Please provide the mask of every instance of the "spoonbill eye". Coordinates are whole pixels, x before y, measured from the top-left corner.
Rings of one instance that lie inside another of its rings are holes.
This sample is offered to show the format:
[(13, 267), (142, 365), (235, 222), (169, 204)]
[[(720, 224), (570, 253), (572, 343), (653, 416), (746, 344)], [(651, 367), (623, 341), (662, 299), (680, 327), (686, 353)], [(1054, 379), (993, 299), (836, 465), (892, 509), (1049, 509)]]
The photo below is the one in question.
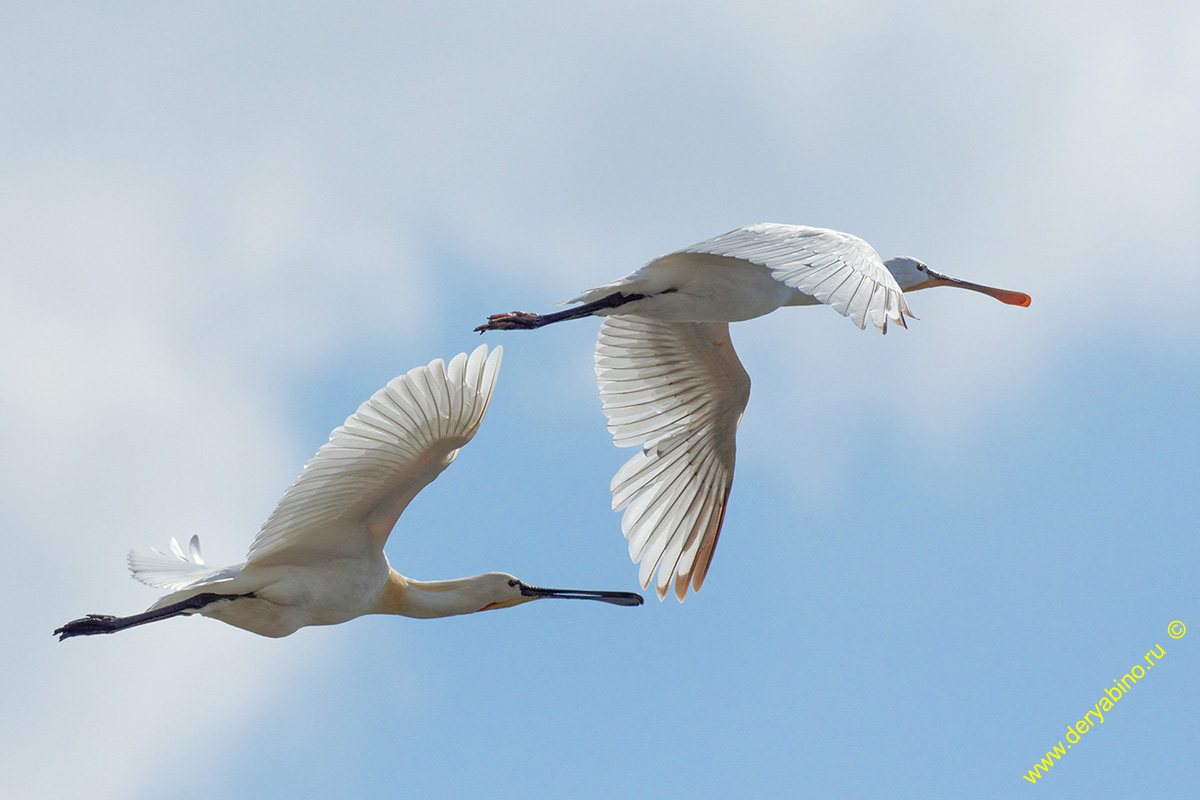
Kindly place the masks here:
[(515, 579), (511, 579), (507, 582), (510, 587), (514, 587), (518, 585), (519, 582)]

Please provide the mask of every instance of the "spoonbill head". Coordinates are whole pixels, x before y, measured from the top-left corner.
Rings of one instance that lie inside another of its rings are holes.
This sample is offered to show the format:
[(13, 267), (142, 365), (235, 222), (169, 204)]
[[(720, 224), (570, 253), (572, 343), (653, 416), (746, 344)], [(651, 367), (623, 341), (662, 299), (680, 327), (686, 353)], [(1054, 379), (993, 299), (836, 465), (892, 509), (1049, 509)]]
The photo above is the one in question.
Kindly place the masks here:
[(417, 581), (391, 568), (383, 548), (394, 526), (409, 503), (453, 461), (478, 430), (494, 391), (502, 350), (479, 347), (471, 355), (459, 354), (448, 365), (439, 359), (394, 379), (351, 415), (309, 462), (255, 537), (244, 564), (214, 569), (205, 564), (194, 536), (186, 553), (172, 538), (169, 552), (130, 552), (129, 567), (137, 580), (169, 592), (143, 613), (125, 617), (92, 615), (72, 621), (53, 631), (61, 639), (84, 635), (105, 634), (179, 615), (201, 614), (266, 637), (283, 637), (305, 626), (338, 624), (366, 614), (391, 614), (419, 618), (434, 618), (508, 607), (543, 598), (587, 599), (628, 606), (641, 605), (642, 596), (631, 592), (545, 589), (528, 585), (509, 574), (493, 573), (445, 581)]
[(1026, 294), (973, 283), (938, 273), (919, 260), (909, 257), (898, 257), (885, 261), (885, 266), (905, 293), (940, 286), (946, 286), (976, 291), (990, 296), (1006, 304), (1028, 307), (1032, 299)]
[(587, 316), (603, 316), (594, 356), (597, 381), (609, 430), (616, 446), (639, 448), (611, 480), (613, 511), (622, 511), (621, 527), (644, 588), (652, 582), (661, 601), (673, 583), (676, 596), (682, 602), (689, 587), (697, 592), (705, 579), (722, 526), (734, 471), (736, 430), (749, 397), (750, 380), (732, 346), (728, 323), (759, 317), (784, 306), (828, 305), (863, 329), (869, 321), (884, 334), (890, 322), (907, 328), (907, 292), (942, 285), (979, 291), (1011, 305), (1029, 306), (1029, 295), (967, 282), (936, 273), (914, 258), (896, 258), (885, 263), (868, 243), (854, 235), (816, 227), (762, 223), (741, 228), (652, 260), (631, 274), (573, 298), (576, 307), (545, 315), (517, 312), (493, 315), (476, 331), (526, 329)]

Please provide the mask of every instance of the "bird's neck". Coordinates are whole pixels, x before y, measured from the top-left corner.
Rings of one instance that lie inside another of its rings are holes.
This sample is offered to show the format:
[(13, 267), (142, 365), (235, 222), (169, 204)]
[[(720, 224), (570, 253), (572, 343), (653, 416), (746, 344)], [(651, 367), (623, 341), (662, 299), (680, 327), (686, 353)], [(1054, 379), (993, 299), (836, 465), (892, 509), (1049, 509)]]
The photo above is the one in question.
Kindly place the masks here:
[(469, 579), (442, 581), (419, 581), (407, 578), (392, 569), (374, 613), (401, 615), (414, 618), (434, 618), (473, 613), (482, 610), (481, 600), (470, 589)]

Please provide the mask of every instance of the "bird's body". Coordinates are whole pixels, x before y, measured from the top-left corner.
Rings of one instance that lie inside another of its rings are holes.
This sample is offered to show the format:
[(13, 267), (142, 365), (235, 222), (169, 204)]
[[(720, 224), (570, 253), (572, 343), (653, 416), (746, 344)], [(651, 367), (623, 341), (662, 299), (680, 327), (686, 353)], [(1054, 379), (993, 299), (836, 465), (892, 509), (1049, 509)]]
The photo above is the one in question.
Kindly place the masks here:
[(863, 327), (869, 315), (877, 326), (885, 327), (888, 319), (903, 325), (903, 316), (908, 313), (901, 289), (873, 249), (862, 238), (821, 228), (764, 223), (739, 229), (656, 259), (622, 279), (588, 291), (568, 302), (590, 303), (616, 292), (644, 297), (620, 307), (598, 311), (596, 315), (633, 314), (674, 322), (737, 322), (764, 315), (784, 306), (829, 303)]
[(266, 637), (284, 637), (305, 626), (340, 624), (368, 613), (385, 613), (382, 602), (385, 588), (393, 571), (382, 550), (359, 558), (339, 558), (295, 559), (296, 563), (283, 562), (273, 565), (244, 564), (226, 568), (213, 575), (198, 578), (183, 588), (166, 595), (151, 607), (151, 611), (170, 607), (197, 595), (207, 593), (233, 598), (209, 603), (196, 612)]
[(583, 316), (604, 316), (595, 353), (595, 368), (604, 411), (616, 445), (642, 448), (619, 471), (611, 483), (614, 510), (624, 510), (621, 526), (644, 588), (657, 572), (656, 591), (661, 600), (673, 582), (676, 596), (682, 601), (690, 584), (694, 592), (703, 584), (721, 528), (734, 470), (736, 429), (749, 397), (750, 381), (730, 343), (728, 323), (756, 318), (785, 306), (827, 304), (864, 329), (868, 320), (885, 334), (889, 321), (906, 327), (905, 317), (912, 317), (903, 292), (944, 285), (984, 292), (1006, 303), (1029, 306), (1028, 295), (973, 284), (938, 274), (911, 257), (883, 261), (871, 246), (857, 236), (821, 228), (765, 223), (741, 228), (656, 259), (626, 277), (588, 291), (568, 302), (583, 304), (554, 314), (536, 315), (522, 312), (494, 315), (476, 330), (530, 329)]
[(366, 614), (394, 614), (419, 618), (450, 616), (509, 606), (543, 597), (574, 597), (627, 605), (641, 604), (636, 593), (540, 589), (501, 572), (448, 581), (421, 582), (407, 578), (391, 567), (383, 549), (392, 528), (411, 500), (447, 467), (476, 432), (491, 400), (503, 351), (479, 347), (469, 357), (462, 353), (446, 365), (440, 359), (392, 380), (336, 429), (286, 493), (255, 539), (244, 564), (215, 569), (204, 565), (195, 536), (186, 554), (172, 538), (171, 553), (131, 552), (130, 569), (138, 580), (169, 592), (144, 613), (125, 618), (93, 615), (71, 622), (54, 632), (62, 637), (112, 632), (176, 615), (198, 613), (267, 637), (284, 637), (305, 626), (335, 625)]
[(772, 277), (771, 270), (763, 266), (721, 256), (690, 254), (674, 254), (652, 262), (653, 267), (644, 268), (616, 282), (592, 289), (573, 299), (568, 303), (589, 303), (618, 292), (643, 295), (642, 299), (632, 302), (620, 310), (606, 308), (597, 315), (632, 314), (679, 322), (726, 322), (743, 321), (767, 314), (785, 305), (796, 304), (803, 298), (815, 303), (812, 299)]

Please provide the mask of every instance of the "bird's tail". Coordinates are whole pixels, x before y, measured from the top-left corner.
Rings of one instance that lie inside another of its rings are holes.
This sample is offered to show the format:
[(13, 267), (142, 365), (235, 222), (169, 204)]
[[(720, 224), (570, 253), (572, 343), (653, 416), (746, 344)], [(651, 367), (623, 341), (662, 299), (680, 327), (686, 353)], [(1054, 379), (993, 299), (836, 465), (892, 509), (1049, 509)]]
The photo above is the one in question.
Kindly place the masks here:
[(129, 567), (133, 577), (147, 585), (164, 590), (175, 591), (186, 587), (203, 578), (210, 576), (214, 571), (211, 567), (207, 566), (201, 557), (198, 536), (192, 536), (186, 555), (174, 536), (169, 541), (169, 554), (153, 548), (149, 551), (130, 551), (128, 558)]

